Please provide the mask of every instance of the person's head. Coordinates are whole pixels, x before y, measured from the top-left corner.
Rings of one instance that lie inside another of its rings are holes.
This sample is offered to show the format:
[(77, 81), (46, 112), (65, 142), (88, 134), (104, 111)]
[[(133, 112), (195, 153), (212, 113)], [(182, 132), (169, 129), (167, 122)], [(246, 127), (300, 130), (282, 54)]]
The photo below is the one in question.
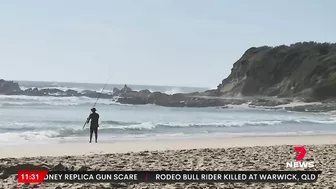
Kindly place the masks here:
[(93, 112), (96, 112), (96, 108), (92, 108), (91, 111), (91, 112), (95, 113)]

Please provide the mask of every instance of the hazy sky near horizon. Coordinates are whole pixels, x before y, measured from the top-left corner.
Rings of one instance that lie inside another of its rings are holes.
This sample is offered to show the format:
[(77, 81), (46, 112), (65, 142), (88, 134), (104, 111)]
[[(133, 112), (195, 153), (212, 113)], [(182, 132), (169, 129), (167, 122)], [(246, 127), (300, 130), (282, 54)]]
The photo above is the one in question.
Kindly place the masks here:
[(280, 1), (260, 0), (253, 1), (243, 0), (116, 0), (62, 0), (52, 1), (36, 0), (24, 1), (0, 1), (0, 78), (15, 80), (59, 81), (104, 83), (110, 75), (109, 83), (215, 87), (230, 73), (233, 63), (240, 58), (244, 51), (253, 46), (288, 44), (301, 41), (335, 42), (336, 36), (335, 13), (336, 1), (332, 0), (317, 1), (313, 0), (284, 0)]

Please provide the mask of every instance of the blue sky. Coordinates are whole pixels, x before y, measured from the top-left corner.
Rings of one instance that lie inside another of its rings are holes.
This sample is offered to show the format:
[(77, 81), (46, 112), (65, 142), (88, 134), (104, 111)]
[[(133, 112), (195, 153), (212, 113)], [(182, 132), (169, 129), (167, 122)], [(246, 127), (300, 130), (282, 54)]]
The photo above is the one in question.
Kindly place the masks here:
[(335, 42), (336, 36), (335, 13), (336, 1), (332, 0), (317, 1), (313, 0), (284, 0), (280, 1), (260, 0), (253, 1), (245, 0), (131, 0), (73, 0), (69, 1), (65, 0), (50, 1), (38, 0), (22, 1), (0, 1), (0, 78), (17, 80), (62, 81), (104, 83), (110, 75), (110, 83), (115, 83), (215, 87), (229, 74), (233, 63), (240, 58), (244, 51), (253, 46), (288, 44), (301, 41)]

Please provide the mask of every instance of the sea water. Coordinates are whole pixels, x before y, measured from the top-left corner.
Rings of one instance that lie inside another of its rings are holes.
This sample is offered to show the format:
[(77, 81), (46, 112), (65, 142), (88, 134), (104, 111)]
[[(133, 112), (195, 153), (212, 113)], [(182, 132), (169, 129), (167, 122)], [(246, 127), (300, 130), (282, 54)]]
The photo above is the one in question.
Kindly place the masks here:
[[(211, 108), (180, 108), (164, 107), (153, 105), (125, 105), (116, 103), (109, 99), (100, 99), (96, 106), (100, 115), (99, 140), (104, 141), (127, 140), (142, 140), (165, 139), (217, 137), (262, 136), (316, 135), (331, 134), (336, 133), (336, 116), (333, 112), (325, 113), (291, 112), (284, 110), (272, 110), (248, 108), (245, 106), (225, 109)], [(41, 143), (78, 142), (88, 140), (88, 125), (84, 130), (82, 127), (96, 99), (84, 97), (38, 97), (17, 95), (13, 96), (0, 95), (0, 145), (14, 144)], [(79, 91), (84, 90), (93, 90), (100, 91), (104, 84), (51, 83), (47, 82), (20, 82), (20, 86), (24, 89), (29, 87), (71, 89)], [(148, 89), (152, 91), (159, 91), (169, 93), (203, 91), (207, 89), (199, 88), (144, 86), (130, 86), (135, 90)], [(113, 87), (124, 87), (121, 85), (109, 85), (104, 92), (111, 92)]]

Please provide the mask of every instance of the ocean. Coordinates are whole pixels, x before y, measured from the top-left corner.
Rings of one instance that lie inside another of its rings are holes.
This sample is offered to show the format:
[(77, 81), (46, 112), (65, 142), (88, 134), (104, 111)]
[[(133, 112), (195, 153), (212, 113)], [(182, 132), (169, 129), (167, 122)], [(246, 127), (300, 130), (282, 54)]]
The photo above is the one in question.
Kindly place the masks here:
[[(108, 99), (100, 99), (96, 106), (100, 116), (99, 141), (134, 140), (178, 139), (183, 138), (228, 137), (273, 136), (336, 134), (336, 116), (333, 112), (325, 113), (292, 112), (284, 110), (257, 109), (244, 106), (226, 109), (214, 108), (174, 108), (151, 105), (125, 105), (116, 103)], [(48, 143), (88, 142), (89, 128), (82, 128), (96, 99), (81, 97), (49, 97), (13, 96), (0, 95), (0, 145), (9, 145), (33, 143)], [(54, 83), (50, 82), (35, 82), (19, 81), (20, 86), (24, 89), (31, 87), (44, 88), (72, 89), (77, 91), (88, 90), (100, 91), (105, 84)], [(157, 86), (144, 86), (128, 85), (135, 90), (148, 89), (152, 91), (159, 91), (171, 94), (182, 92), (191, 92), (208, 90), (204, 88)], [(122, 89), (123, 85), (107, 85), (105, 92), (111, 92), (114, 86)]]

